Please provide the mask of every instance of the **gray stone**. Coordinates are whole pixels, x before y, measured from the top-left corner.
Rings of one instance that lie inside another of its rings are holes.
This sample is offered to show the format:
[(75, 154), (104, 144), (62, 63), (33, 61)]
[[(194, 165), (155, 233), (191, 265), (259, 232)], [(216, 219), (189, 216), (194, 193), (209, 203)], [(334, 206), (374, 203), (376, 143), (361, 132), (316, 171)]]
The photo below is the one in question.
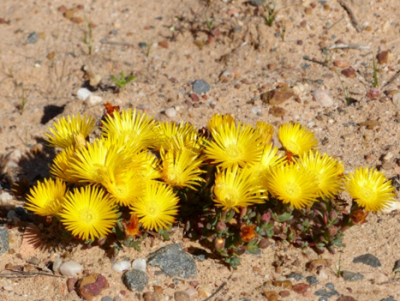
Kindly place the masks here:
[(139, 42), (139, 44), (138, 44), (140, 48), (142, 48), (143, 49), (148, 47), (148, 44), (144, 42)]
[(129, 290), (135, 291), (135, 290), (140, 292), (143, 291), (149, 280), (149, 278), (146, 273), (140, 270), (133, 269), (124, 274), (123, 279), (124, 284), (126, 285)]
[(187, 253), (177, 244), (170, 244), (152, 253), (148, 256), (147, 261), (149, 265), (158, 267), (170, 276), (175, 277), (187, 278), (196, 277), (197, 274), (197, 270), (195, 262), (191, 255)]
[(306, 280), (310, 285), (315, 286), (318, 284), (319, 284), (319, 283), (318, 279), (314, 276), (310, 276), (306, 277)]
[(342, 276), (344, 280), (349, 281), (356, 281), (363, 280), (364, 278), (364, 276), (362, 274), (358, 273), (356, 273), (348, 271), (342, 271)]
[(332, 291), (336, 290), (335, 289), (334, 284), (329, 282), (328, 284), (327, 282), (325, 286)]
[(396, 301), (396, 299), (395, 299), (391, 296), (388, 297), (384, 299), (381, 299), (381, 301)]
[(192, 87), (193, 91), (198, 94), (205, 93), (209, 91), (210, 89), (210, 85), (205, 81), (201, 79), (193, 82)]
[(112, 298), (108, 296), (105, 296), (101, 298), (101, 301), (113, 301), (113, 299)]
[(38, 42), (37, 41), (39, 40), (39, 37), (37, 33), (36, 32), (32, 32), (28, 37), (26, 42), (30, 44), (34, 44)]
[(297, 273), (293, 273), (293, 272), (291, 273), (287, 276), (285, 277), (288, 279), (293, 279), (297, 281), (302, 280), (304, 278), (302, 274)]
[(9, 233), (7, 228), (0, 228), (0, 256), (4, 253), (8, 251), (9, 249)]
[(249, 3), (249, 4), (253, 6), (258, 6), (256, 7), (261, 6), (267, 1), (265, 0), (250, 0)]
[(380, 267), (381, 265), (381, 264), (378, 258), (371, 254), (367, 254), (369, 253), (362, 255), (357, 257), (353, 259), (353, 263), (363, 263), (372, 267)]

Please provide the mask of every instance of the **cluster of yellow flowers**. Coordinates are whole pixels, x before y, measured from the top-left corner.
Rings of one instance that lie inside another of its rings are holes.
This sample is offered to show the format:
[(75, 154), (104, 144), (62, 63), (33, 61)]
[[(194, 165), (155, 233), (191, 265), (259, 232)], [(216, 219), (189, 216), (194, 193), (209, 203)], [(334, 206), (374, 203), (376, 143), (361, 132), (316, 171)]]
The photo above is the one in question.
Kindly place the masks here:
[(345, 177), (343, 164), (338, 160), (316, 150), (318, 142), (311, 131), (297, 123), (288, 123), (280, 126), (277, 135), (284, 149), (280, 150), (272, 143), (274, 130), (272, 125), (259, 121), (255, 127), (235, 121), (232, 116), (215, 114), (208, 123), (209, 138), (190, 123), (158, 122), (145, 113), (129, 110), (116, 111), (106, 115), (101, 126), (102, 135), (89, 144), (88, 137), (95, 127), (95, 121), (92, 117), (80, 116), (61, 118), (47, 136), (49, 144), (63, 149), (55, 158), (50, 170), (53, 179), (47, 179), (32, 188), (28, 197), (26, 207), (38, 215), (58, 217), (64, 226), (76, 236), (84, 240), (104, 237), (110, 232), (120, 217), (119, 208), (129, 207), (132, 215), (138, 218), (143, 228), (158, 230), (170, 226), (178, 213), (178, 201), (177, 190), (186, 188), (195, 190), (205, 182), (205, 164), (216, 166), (215, 182), (212, 189), (213, 201), (224, 210), (235, 210), (255, 204), (265, 202), (272, 197), (299, 209), (309, 206), (325, 197), (332, 198), (345, 189), (356, 202), (367, 211), (380, 211), (394, 202), (394, 189), (383, 174), (374, 169), (360, 168)]

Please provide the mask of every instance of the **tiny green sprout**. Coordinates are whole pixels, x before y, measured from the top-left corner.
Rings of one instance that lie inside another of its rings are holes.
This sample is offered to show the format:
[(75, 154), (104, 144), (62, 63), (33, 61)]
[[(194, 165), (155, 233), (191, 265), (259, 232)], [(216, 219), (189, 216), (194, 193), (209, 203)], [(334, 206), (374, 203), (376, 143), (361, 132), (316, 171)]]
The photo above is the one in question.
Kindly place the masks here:
[(271, 1), (268, 1), (264, 6), (265, 10), (266, 8), (266, 12), (263, 16), (267, 25), (271, 28), (278, 14), (279, 10), (276, 9), (276, 5), (275, 2)]
[(87, 24), (88, 30), (84, 32), (84, 44), (86, 44), (88, 48), (88, 54), (91, 55), (93, 50), (93, 38), (92, 27), (91, 23), (87, 22)]
[(375, 58), (373, 60), (373, 87), (376, 88), (377, 88), (379, 83), (378, 78), (378, 70)]
[(125, 72), (121, 71), (119, 80), (116, 76), (111, 75), (111, 80), (117, 85), (117, 89), (118, 91), (124, 88), (129, 82), (133, 81), (133, 80), (137, 77), (133, 75), (126, 78), (124, 73)]
[(208, 18), (207, 14), (205, 14), (206, 24), (209, 31), (210, 33), (212, 28), (213, 22), (216, 20), (213, 18)]

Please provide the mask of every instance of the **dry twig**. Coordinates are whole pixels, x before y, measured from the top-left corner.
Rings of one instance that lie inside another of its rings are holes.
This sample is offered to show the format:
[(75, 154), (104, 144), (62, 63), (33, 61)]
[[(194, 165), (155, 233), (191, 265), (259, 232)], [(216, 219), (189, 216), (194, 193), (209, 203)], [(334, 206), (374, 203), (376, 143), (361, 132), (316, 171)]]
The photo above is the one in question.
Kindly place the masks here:
[(356, 18), (354, 14), (350, 8), (344, 0), (338, 0), (338, 2), (343, 8), (349, 16), (351, 22), (353, 26), (356, 30), (357, 32), (361, 32), (361, 29)]
[(212, 294), (207, 298), (203, 301), (207, 301), (212, 299), (210, 298), (212, 298), (220, 292), (231, 278), (233, 274), (233, 272), (227, 279), (227, 280), (220, 285), (213, 294)]

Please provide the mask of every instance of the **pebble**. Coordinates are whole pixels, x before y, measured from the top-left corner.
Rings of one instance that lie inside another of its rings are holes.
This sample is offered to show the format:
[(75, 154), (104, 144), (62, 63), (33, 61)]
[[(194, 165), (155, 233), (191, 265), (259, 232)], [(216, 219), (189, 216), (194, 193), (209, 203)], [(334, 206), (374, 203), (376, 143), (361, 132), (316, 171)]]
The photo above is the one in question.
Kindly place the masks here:
[(363, 275), (359, 273), (355, 273), (350, 271), (342, 271), (342, 273), (341, 273), (344, 280), (349, 281), (357, 281), (365, 279)]
[(89, 85), (92, 87), (96, 87), (100, 83), (102, 79), (100, 75), (98, 74), (94, 75), (94, 76), (90, 78)]
[(349, 78), (355, 78), (356, 76), (356, 70), (354, 68), (350, 67), (349, 68), (342, 70), (341, 73), (342, 74), (346, 77)]
[(179, 244), (170, 244), (152, 253), (148, 256), (147, 261), (150, 266), (154, 266), (158, 267), (163, 271), (172, 277), (191, 278), (196, 277), (197, 273), (197, 269), (196, 264), (192, 256), (184, 251)]
[(377, 99), (379, 99), (381, 97), (381, 93), (379, 89), (377, 88), (372, 88), (367, 91), (366, 96), (367, 97), (372, 100)]
[[(394, 265), (393, 271), (395, 272), (393, 273), (400, 273), (400, 260), (397, 260)], [(1, 251), (1, 247), (0, 249)]]
[(293, 279), (297, 281), (302, 280), (304, 278), (302, 274), (296, 273), (293, 273), (289, 274), (287, 277), (286, 275), (287, 279)]
[(138, 46), (143, 49), (147, 48), (148, 46), (148, 44), (144, 42), (139, 42)]
[(108, 296), (105, 296), (101, 298), (101, 301), (113, 301), (113, 299), (112, 298)]
[(121, 272), (125, 270), (129, 270), (131, 267), (131, 263), (128, 261), (120, 261), (115, 263), (114, 263), (112, 267), (112, 269), (116, 271)]
[(392, 101), (394, 105), (398, 108), (400, 108), (400, 92), (396, 92), (398, 93), (394, 93), (392, 96)]
[(351, 65), (346, 61), (334, 61), (333, 63), (335, 67), (341, 68), (342, 69), (347, 68)]
[(26, 41), (26, 42), (30, 44), (34, 44), (38, 42), (39, 38), (39, 34), (38, 36), (37, 32), (32, 32), (28, 37)]
[(209, 285), (199, 285), (197, 288), (197, 290), (199, 297), (206, 298), (207, 298), (212, 295), (212, 290)]
[(146, 260), (141, 258), (138, 258), (134, 260), (132, 264), (132, 268), (138, 270), (142, 270), (140, 271), (146, 272)]
[(391, 60), (393, 56), (390, 50), (380, 52), (377, 56), (377, 59), (379, 64), (386, 64), (390, 63)]
[(2, 206), (6, 206), (10, 205), (12, 200), (13, 200), (13, 198), (11, 194), (5, 191), (3, 191), (0, 196), (0, 205)]
[(278, 299), (279, 297), (277, 292), (275, 291), (264, 291), (263, 293), (265, 297), (266, 297), (268, 301), (278, 301)]
[(198, 293), (196, 289), (192, 287), (188, 288), (185, 292), (189, 295), (190, 299), (196, 298), (198, 295)]
[(71, 291), (75, 290), (75, 286), (78, 280), (79, 279), (72, 277), (74, 278), (69, 278), (67, 281), (67, 286), (68, 292), (73, 292)]
[(251, 113), (255, 115), (260, 116), (261, 114), (261, 108), (259, 106), (255, 106), (251, 108)]
[(315, 286), (318, 284), (319, 284), (319, 283), (318, 279), (314, 276), (310, 276), (306, 277), (306, 280), (310, 285)]
[(0, 228), (0, 256), (4, 253), (8, 251), (9, 249), (9, 233), (7, 228)]
[(341, 137), (346, 141), (349, 141), (354, 139), (356, 138), (356, 134), (354, 133), (348, 133), (350, 134), (346, 134)]
[(167, 40), (162, 40), (164, 41), (161, 41), (157, 44), (162, 48), (167, 49), (169, 48), (169, 44)]
[(177, 113), (175, 108), (173, 107), (169, 108), (168, 107), (165, 111), (165, 115), (166, 115), (171, 118), (175, 117)]
[(284, 85), (284, 86), (278, 88), (274, 90), (269, 91), (265, 93), (261, 96), (262, 101), (270, 105), (279, 105), (292, 98), (296, 96), (296, 95), (292, 89), (288, 86)]
[(293, 285), (292, 290), (299, 294), (304, 294), (311, 286), (308, 284), (302, 283), (297, 284)]
[(143, 300), (146, 301), (156, 301), (161, 300), (161, 299), (158, 293), (154, 292), (146, 292), (141, 296), (143, 296)]
[(249, 3), (250, 5), (258, 7), (258, 6), (262, 6), (266, 1), (267, 0), (250, 0)]
[(96, 105), (103, 102), (103, 98), (101, 96), (97, 96), (92, 94), (90, 95), (89, 96), (85, 102), (87, 105), (92, 106)]
[(65, 276), (74, 276), (83, 270), (83, 268), (81, 265), (76, 262), (71, 260), (64, 263), (60, 266), (60, 273)]
[(353, 263), (362, 263), (368, 265), (372, 267), (380, 267), (381, 265), (381, 263), (379, 259), (373, 255), (368, 253), (357, 257), (353, 259)]
[(200, 80), (195, 80), (192, 85), (192, 88), (195, 93), (199, 94), (208, 92), (210, 90), (210, 86), (207, 82), (202, 79), (198, 79)]
[(396, 299), (395, 299), (391, 296), (388, 297), (384, 299), (381, 299), (381, 301), (396, 301)]
[(77, 91), (77, 95), (78, 99), (82, 101), (86, 101), (92, 94), (92, 92), (85, 88), (82, 88)]
[(142, 292), (145, 287), (148, 284), (149, 278), (146, 273), (140, 270), (132, 269), (123, 275), (123, 281), (127, 288), (131, 290), (132, 291), (137, 291)]
[(290, 291), (286, 290), (284, 290), (280, 292), (279, 295), (284, 298), (288, 297), (289, 295), (290, 297)]
[(96, 296), (100, 295), (103, 290), (107, 288), (109, 284), (108, 283), (107, 279), (102, 275), (100, 274), (94, 273), (79, 279), (76, 285), (77, 294), (85, 300), (91, 300)]
[(175, 301), (190, 301), (190, 296), (186, 293), (188, 292), (182, 291), (178, 291), (174, 293), (174, 295)]
[(321, 103), (323, 107), (331, 107), (335, 105), (335, 103), (334, 101), (327, 91), (320, 89), (316, 89), (313, 91), (313, 95), (315, 99), (315, 100)]
[(60, 273), (60, 268), (63, 263), (63, 260), (61, 258), (57, 258), (59, 259), (54, 260), (52, 267), (53, 272), (56, 273)]

